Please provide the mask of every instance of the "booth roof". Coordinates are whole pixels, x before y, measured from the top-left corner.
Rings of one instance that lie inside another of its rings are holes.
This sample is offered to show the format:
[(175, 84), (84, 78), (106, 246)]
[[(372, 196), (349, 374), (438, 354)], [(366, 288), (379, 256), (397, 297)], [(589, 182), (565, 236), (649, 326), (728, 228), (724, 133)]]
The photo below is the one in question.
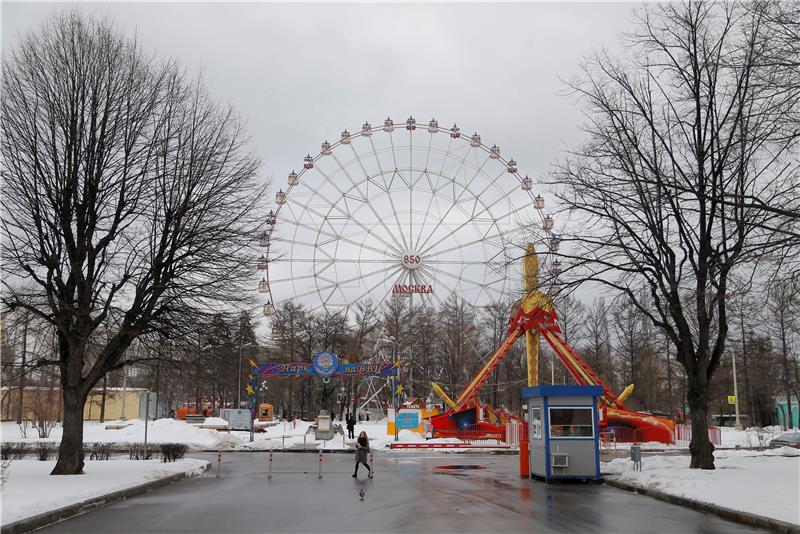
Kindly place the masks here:
[(522, 389), (522, 398), (557, 397), (599, 397), (603, 395), (603, 390), (602, 386), (596, 385), (592, 386), (586, 385), (541, 385), (543, 386), (526, 387)]

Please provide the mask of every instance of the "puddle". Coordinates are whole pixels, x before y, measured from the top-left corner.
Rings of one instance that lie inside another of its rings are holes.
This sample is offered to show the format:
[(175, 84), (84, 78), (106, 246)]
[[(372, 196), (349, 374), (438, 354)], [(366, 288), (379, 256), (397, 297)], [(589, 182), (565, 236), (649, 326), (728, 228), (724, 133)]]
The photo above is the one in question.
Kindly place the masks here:
[(485, 466), (472, 464), (461, 464), (459, 465), (451, 465), (435, 466), (435, 469), (440, 470), (474, 470), (485, 469)]

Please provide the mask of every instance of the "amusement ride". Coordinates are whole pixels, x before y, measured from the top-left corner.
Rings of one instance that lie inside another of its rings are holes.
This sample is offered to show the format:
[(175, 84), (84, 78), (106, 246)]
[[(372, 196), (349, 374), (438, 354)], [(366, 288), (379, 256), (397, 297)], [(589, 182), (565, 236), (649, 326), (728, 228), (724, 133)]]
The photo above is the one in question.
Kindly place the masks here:
[(404, 300), (411, 311), (421, 306), (440, 305), (455, 296), (476, 308), (516, 300), (509, 322), (508, 336), (454, 400), (437, 384), (430, 385), (448, 407), (445, 412), (430, 419), (435, 435), (454, 435), (466, 428), (493, 434), (507, 419), (517, 417), (478, 402), (480, 390), (520, 336), (526, 339), (528, 385), (537, 385), (539, 336), (546, 341), (578, 385), (602, 385), (604, 394), (598, 407), (601, 427), (625, 427), (638, 433), (644, 441), (671, 441), (672, 421), (629, 410), (624, 403), (634, 387), (630, 384), (619, 396), (609, 389), (563, 337), (549, 291), (541, 291), (539, 257), (531, 244), (523, 247), (535, 225), (542, 229), (537, 239), (545, 243), (547, 271), (557, 277), (561, 267), (556, 257), (560, 239), (553, 233), (554, 219), (544, 212), (544, 198), (533, 193), (533, 179), (522, 175), (514, 158), (506, 158), (497, 145), (487, 146), (478, 133), (466, 134), (456, 125), (445, 127), (432, 118), (426, 125), (411, 117), (397, 125), (389, 118), (377, 124), (364, 123), (358, 131), (343, 130), (336, 142), (323, 141), (315, 157), (308, 153), (299, 169), (289, 172), (286, 184), (275, 193), (275, 206), (266, 217), (267, 227), (258, 240), (263, 252), (257, 264), (263, 275), (257, 287), (267, 300), (263, 307), (264, 315), (274, 315), (276, 307), (290, 300), (327, 313), (350, 313), (357, 303), (369, 300), (378, 308), (391, 298)]

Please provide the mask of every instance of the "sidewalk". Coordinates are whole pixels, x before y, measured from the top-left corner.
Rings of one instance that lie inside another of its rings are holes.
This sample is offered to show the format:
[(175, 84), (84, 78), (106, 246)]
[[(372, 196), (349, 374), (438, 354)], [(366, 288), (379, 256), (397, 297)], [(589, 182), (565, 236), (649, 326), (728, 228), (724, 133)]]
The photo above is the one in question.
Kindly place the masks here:
[(136, 461), (121, 459), (86, 462), (83, 475), (69, 476), (53, 476), (49, 475), (56, 461), (26, 460), (13, 460), (10, 469), (10, 474), (2, 489), (2, 532), (6, 534), (29, 531), (174, 482), (183, 478), (197, 475), (209, 468), (209, 462), (204, 460), (185, 459), (170, 463), (162, 463), (158, 460)]

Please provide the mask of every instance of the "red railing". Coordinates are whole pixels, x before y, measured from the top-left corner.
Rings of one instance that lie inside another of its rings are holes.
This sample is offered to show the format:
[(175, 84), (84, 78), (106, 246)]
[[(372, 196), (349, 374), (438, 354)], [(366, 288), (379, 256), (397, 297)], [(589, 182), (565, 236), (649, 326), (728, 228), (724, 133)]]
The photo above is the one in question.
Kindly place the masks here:
[[(635, 429), (627, 427), (611, 427), (600, 434), (601, 441), (605, 443), (615, 442), (618, 443), (640, 443), (647, 442), (646, 438), (648, 429)], [(691, 425), (685, 424), (679, 424), (675, 426), (673, 434), (673, 443), (680, 445), (687, 445), (691, 441), (692, 435)], [(719, 428), (715, 426), (709, 426), (708, 431), (709, 439), (713, 445), (721, 445), (721, 432)]]
[(527, 425), (523, 422), (517, 423), (509, 423), (496, 429), (497, 430), (482, 428), (478, 425), (469, 425), (463, 429), (451, 430), (434, 430), (432, 434), (432, 438), (456, 438), (466, 443), (476, 445), (500, 445), (519, 446), (519, 442), (527, 437)]
[(528, 428), (526, 422), (508, 422), (504, 428), (504, 437), (503, 441), (508, 445), (518, 447), (521, 441), (528, 441)]
[(432, 438), (456, 438), (465, 443), (472, 444), (488, 445), (495, 444), (502, 444), (504, 437), (504, 432), (500, 431), (489, 431), (481, 429), (469, 428), (474, 425), (468, 427), (463, 429), (453, 430), (442, 430), (440, 431), (434, 430), (432, 434)]
[[(690, 424), (676, 424), (674, 431), (674, 440), (676, 444), (684, 445), (684, 444), (688, 445), (692, 438), (692, 428)], [(721, 445), (721, 431), (719, 427), (713, 426), (708, 426), (708, 433), (710, 442), (717, 446)]]

